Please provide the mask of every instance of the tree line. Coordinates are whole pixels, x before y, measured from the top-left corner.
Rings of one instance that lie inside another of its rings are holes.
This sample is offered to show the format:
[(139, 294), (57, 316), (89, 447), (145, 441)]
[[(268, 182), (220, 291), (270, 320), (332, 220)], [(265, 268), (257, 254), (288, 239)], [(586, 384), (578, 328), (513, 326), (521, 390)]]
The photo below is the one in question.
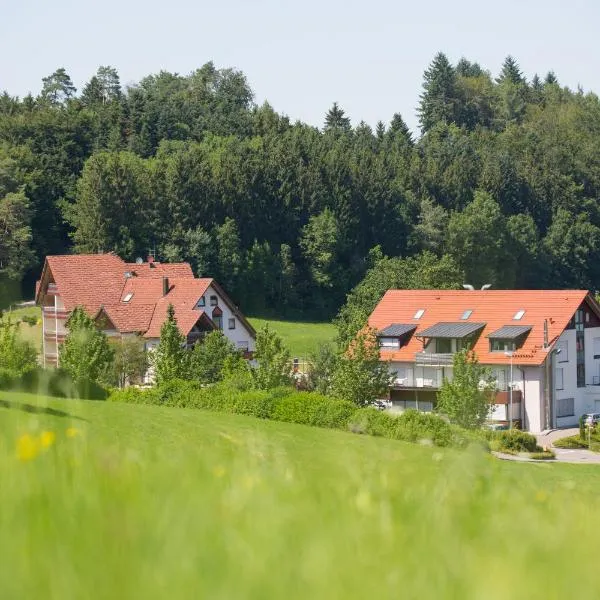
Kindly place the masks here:
[(600, 267), (600, 104), (595, 94), (562, 87), (553, 72), (527, 81), (514, 58), (507, 57), (497, 77), (466, 58), (454, 65), (440, 52), (425, 71), (419, 106), (420, 136), (412, 135), (399, 113), (373, 129), (362, 121), (355, 126), (335, 102), (319, 128), (292, 121), (265, 103), (258, 107), (243, 72), (207, 64), (187, 76), (162, 71), (124, 89), (114, 68), (101, 66), (79, 94), (63, 68), (44, 78), (40, 95), (16, 98), (5, 92), (0, 97), (0, 275), (5, 283), (24, 281), (29, 290), (46, 254), (113, 251), (128, 260), (154, 252), (160, 260), (189, 260), (196, 274), (215, 276), (247, 313), (331, 318), (374, 263), (392, 271), (395, 264), (442, 262), (449, 279), (434, 278), (437, 285), (452, 286), (464, 281), (479, 286), (490, 282), (495, 288), (578, 287), (596, 289)]

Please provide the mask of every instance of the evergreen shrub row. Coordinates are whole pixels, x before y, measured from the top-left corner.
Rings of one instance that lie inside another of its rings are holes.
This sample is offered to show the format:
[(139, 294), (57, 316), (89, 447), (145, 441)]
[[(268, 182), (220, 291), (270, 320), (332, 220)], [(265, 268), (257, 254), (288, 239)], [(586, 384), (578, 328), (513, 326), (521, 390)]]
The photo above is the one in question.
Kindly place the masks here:
[(437, 446), (465, 446), (470, 440), (460, 429), (452, 426), (436, 415), (421, 413), (415, 410), (408, 410), (398, 416), (372, 408), (357, 408), (354, 403), (335, 399), (315, 392), (296, 391), (292, 388), (282, 387), (269, 390), (239, 390), (226, 382), (204, 387), (195, 382), (174, 380), (151, 389), (143, 390), (132, 387), (115, 391), (109, 396), (109, 401), (156, 405), (185, 408), (192, 408), (246, 415), (260, 418), (352, 432), (412, 442), (427, 442)]

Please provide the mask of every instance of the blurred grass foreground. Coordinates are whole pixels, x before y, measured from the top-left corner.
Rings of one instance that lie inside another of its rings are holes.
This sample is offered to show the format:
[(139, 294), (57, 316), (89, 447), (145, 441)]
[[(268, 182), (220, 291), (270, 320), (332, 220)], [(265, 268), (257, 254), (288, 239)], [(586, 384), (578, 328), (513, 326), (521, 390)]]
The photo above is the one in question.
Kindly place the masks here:
[(591, 465), (519, 464), (499, 461), (479, 449), (457, 451), (206, 411), (99, 402), (64, 401), (0, 391), (0, 540), (0, 599), (275, 598), (428, 598), (485, 599), (598, 597), (600, 579), (597, 552), (600, 529), (600, 471)]

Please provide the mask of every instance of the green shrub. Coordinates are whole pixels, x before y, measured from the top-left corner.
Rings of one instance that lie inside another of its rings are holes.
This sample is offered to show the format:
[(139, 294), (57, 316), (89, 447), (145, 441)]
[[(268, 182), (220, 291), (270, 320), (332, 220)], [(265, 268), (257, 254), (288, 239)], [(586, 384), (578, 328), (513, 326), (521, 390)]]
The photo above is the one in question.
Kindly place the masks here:
[(24, 373), (19, 377), (11, 377), (0, 374), (0, 389), (7, 389), (64, 398), (74, 398), (98, 400), (105, 400), (108, 395), (108, 391), (97, 383), (84, 378), (74, 382), (72, 378), (66, 371), (59, 369), (46, 369), (39, 367)]
[(25, 315), (20, 318), (22, 322), (27, 324), (31, 327), (35, 326), (36, 325), (38, 321), (38, 317), (34, 315)]
[(549, 450), (545, 451), (537, 452), (530, 453), (530, 458), (536, 460), (552, 460), (556, 458), (556, 457), (555, 453)]
[(356, 410), (352, 416), (348, 426), (353, 433), (365, 434), (384, 437), (393, 438), (397, 418), (387, 413), (372, 407), (367, 407)]
[[(396, 420), (393, 438), (413, 442), (429, 440), (437, 446), (450, 446), (458, 442), (456, 432), (446, 420), (434, 414), (420, 412), (414, 409), (410, 409), (403, 412)], [(460, 445), (464, 445), (461, 439)]]
[(553, 445), (558, 448), (565, 449), (572, 449), (587, 448), (588, 446), (587, 441), (584, 441), (585, 438), (582, 439), (579, 435), (574, 435), (576, 436), (572, 436), (559, 439), (553, 442)]
[(239, 393), (233, 397), (232, 412), (249, 416), (253, 416), (258, 418), (267, 419), (271, 418), (276, 400), (268, 391), (258, 390), (253, 390)]
[(496, 439), (492, 441), (491, 446), (496, 451), (509, 453), (528, 452), (535, 452), (539, 450), (535, 436), (531, 434), (515, 429), (511, 430), (498, 432)]
[(150, 392), (131, 386), (125, 388), (112, 391), (107, 400), (111, 402), (116, 402), (136, 404), (150, 404), (148, 397)]
[(345, 426), (352, 413), (356, 410), (356, 406), (349, 402), (333, 399), (314, 392), (293, 392), (276, 400), (272, 415), (273, 420), (290, 422), (327, 428), (337, 428)]

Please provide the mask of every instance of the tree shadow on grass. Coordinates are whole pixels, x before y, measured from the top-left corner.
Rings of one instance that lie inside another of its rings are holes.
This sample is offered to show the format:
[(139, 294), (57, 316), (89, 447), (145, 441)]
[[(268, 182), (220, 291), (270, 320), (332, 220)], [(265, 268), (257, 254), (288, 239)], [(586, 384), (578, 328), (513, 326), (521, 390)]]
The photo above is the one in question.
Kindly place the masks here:
[(45, 414), (58, 417), (66, 417), (77, 420), (85, 421), (89, 421), (82, 417), (70, 414), (64, 411), (48, 407), (32, 405), (30, 404), (15, 402), (2, 399), (0, 402), (0, 408), (15, 409), (34, 414)]

